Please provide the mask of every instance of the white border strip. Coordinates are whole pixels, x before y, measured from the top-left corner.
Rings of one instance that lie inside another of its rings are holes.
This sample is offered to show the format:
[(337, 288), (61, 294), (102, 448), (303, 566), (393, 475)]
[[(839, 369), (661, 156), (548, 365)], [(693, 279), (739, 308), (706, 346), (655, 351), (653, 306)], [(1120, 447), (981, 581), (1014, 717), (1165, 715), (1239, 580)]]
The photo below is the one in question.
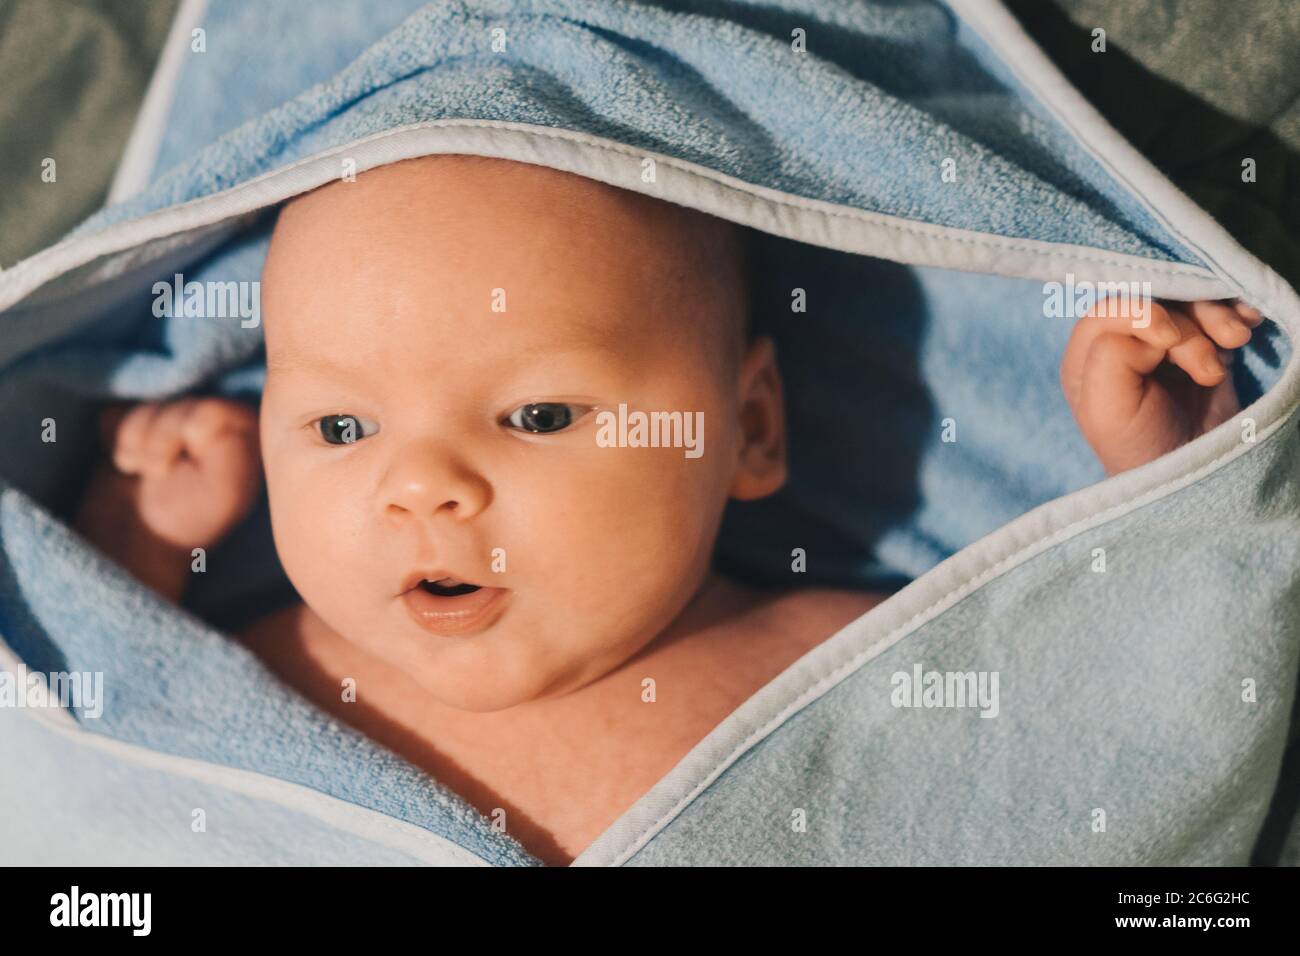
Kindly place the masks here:
[[(357, 172), (405, 159), (439, 153), (473, 153), (548, 166), (694, 208), (788, 239), (908, 264), (1052, 281), (1069, 268), (1081, 279), (1152, 282), (1155, 295), (1187, 299), (1232, 295), (1219, 276), (1203, 268), (1073, 245), (1016, 239), (926, 224), (796, 196), (745, 182), (701, 165), (638, 150), (605, 138), (528, 124), (477, 120), (444, 120), (397, 128), (321, 153), (213, 195), (183, 203), (93, 234), (69, 238), (0, 274), (0, 311), (9, 308), (51, 281), (98, 259), (131, 252), (146, 258), (147, 244), (253, 212), (338, 179), (343, 158), (355, 160)], [(653, 157), (658, 172), (655, 185), (641, 182), (641, 161)]]
[(189, 49), (192, 31), (207, 10), (208, 0), (183, 0), (174, 17), (159, 58), (108, 193), (107, 203), (111, 205), (135, 195), (147, 186), (160, 149), (163, 134), (184, 59)]
[[(486, 866), (491, 864), (452, 841), (417, 826), (302, 785), (248, 771), (199, 760), (162, 753), (86, 730), (63, 708), (27, 708), (22, 711), (4, 715), (4, 719), (33, 719), (62, 737), (135, 765), (180, 777), (255, 799), (275, 804), (371, 842), (408, 854), (429, 865)], [(0, 669), (18, 674), (22, 665), (16, 653), (0, 637)]]

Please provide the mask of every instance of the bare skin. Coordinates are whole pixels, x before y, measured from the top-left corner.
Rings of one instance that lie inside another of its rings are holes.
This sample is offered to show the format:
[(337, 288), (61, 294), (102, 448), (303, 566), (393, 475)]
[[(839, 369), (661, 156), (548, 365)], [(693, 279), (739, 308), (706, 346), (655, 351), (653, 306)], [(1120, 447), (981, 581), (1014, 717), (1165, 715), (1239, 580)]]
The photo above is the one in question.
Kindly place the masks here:
[(1246, 304), (1221, 301), (1122, 303), (1107, 299), (1076, 323), (1060, 366), (1061, 385), (1081, 431), (1110, 476), (1135, 468), (1178, 448), (1231, 418), (1241, 409), (1228, 370), (1234, 351), (1247, 343), (1263, 317)]
[[(259, 416), (235, 403), (209, 398), (109, 409), (102, 424), (111, 459), (99, 468), (77, 521), (84, 535), (165, 596), (180, 600), (192, 548), (214, 546), (246, 515), (265, 477), (278, 555), (303, 602), (264, 619), (239, 636), (274, 672), (316, 704), (414, 762), (488, 816), (501, 808), (510, 834), (549, 865), (567, 865), (731, 712), (800, 657), (888, 596), (816, 589), (762, 594), (714, 573), (709, 560), (724, 504), (772, 495), (787, 478), (781, 386), (770, 341), (742, 343), (726, 310), (738, 293), (725, 279), (727, 227), (694, 213), (546, 168), (465, 157), (438, 157), (389, 165), (301, 197), (282, 211), (262, 280), (269, 373)], [(1150, 354), (1108, 343), (1117, 327), (1096, 316), (1081, 321), (1062, 364), (1062, 383), (1084, 433), (1108, 469), (1134, 467), (1199, 434), (1229, 407), (1223, 394), (1207, 416), (1195, 388), (1152, 397)], [(638, 409), (704, 412), (706, 453), (692, 460), (679, 449), (599, 446), (594, 412), (623, 403)], [(479, 586), (491, 609), (465, 633), (432, 633), (414, 617), (409, 600), (424, 572)], [(1194, 303), (1168, 359), (1192, 363), (1211, 331), (1219, 345), (1243, 337), (1220, 310)], [(570, 423), (552, 432), (519, 427), (539, 405), (568, 407)], [(355, 432), (343, 443), (327, 437), (341, 419)], [(341, 686), (354, 679), (357, 701), (344, 702)], [(506, 312), (490, 308), (498, 289), (508, 297)]]

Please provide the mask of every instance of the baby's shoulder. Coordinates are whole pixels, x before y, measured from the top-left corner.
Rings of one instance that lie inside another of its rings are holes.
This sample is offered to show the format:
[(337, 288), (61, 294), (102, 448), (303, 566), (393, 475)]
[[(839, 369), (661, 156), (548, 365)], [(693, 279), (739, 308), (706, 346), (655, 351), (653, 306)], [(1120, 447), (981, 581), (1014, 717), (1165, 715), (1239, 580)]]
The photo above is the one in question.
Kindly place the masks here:
[(297, 602), (263, 616), (233, 637), (246, 648), (276, 677), (322, 708), (345, 722), (352, 722), (352, 715), (340, 692), (340, 675), (347, 674), (363, 681), (357, 656), (349, 653), (347, 645), (302, 601)]
[(296, 686), (306, 680), (311, 668), (305, 666), (305, 662), (317, 656), (322, 640), (328, 637), (328, 629), (305, 604), (300, 600), (256, 619), (233, 637), (273, 671)]
[(287, 640), (299, 636), (309, 624), (306, 605), (300, 601), (296, 601), (291, 604), (256, 619), (235, 635), (238, 641), (253, 650), (266, 649), (269, 645), (282, 644)]
[(802, 589), (795, 592), (790, 597), (804, 613), (834, 617), (849, 615), (849, 620), (862, 615), (888, 598), (891, 594), (880, 592), (817, 587)]
[(800, 640), (810, 648), (822, 642), (888, 598), (888, 593), (817, 587), (781, 591), (764, 605), (762, 617), (765, 628)]

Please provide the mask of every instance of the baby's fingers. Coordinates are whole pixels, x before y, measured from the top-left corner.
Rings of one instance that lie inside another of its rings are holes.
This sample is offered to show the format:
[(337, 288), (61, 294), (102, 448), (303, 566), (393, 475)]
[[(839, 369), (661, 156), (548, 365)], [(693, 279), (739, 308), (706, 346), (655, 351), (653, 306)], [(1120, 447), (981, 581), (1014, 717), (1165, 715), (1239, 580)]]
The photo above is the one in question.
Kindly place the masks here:
[(1227, 303), (1209, 300), (1189, 302), (1186, 306), (1187, 313), (1216, 344), (1225, 349), (1235, 349), (1244, 345), (1251, 339), (1251, 328), (1237, 309)]
[(157, 402), (143, 402), (125, 408), (119, 407), (106, 411), (101, 419), (101, 429), (109, 446), (112, 463), (117, 470), (125, 474), (138, 474), (143, 467), (147, 440), (154, 420), (161, 412), (163, 405)]
[(1257, 309), (1239, 300), (1234, 303), (1235, 311), (1246, 323), (1252, 329), (1262, 323), (1263, 319), (1262, 313)]
[(1136, 339), (1162, 351), (1175, 345), (1182, 339), (1182, 333), (1167, 309), (1158, 302), (1150, 301), (1108, 299), (1101, 302), (1075, 324), (1064, 354), (1060, 372), (1061, 382), (1067, 399), (1072, 406), (1079, 402), (1083, 381), (1084, 366), (1096, 341), (1103, 335), (1124, 335)]
[(1168, 350), (1167, 360), (1184, 371), (1198, 384), (1207, 387), (1217, 386), (1226, 376), (1226, 366), (1220, 361), (1215, 344), (1192, 319), (1176, 310), (1170, 310), (1170, 314), (1178, 325), (1182, 337), (1180, 342)]
[(182, 399), (164, 404), (151, 423), (144, 441), (141, 468), (143, 476), (151, 478), (161, 478), (169, 474), (176, 463), (183, 455), (184, 449), (182, 434), (183, 425), (193, 404), (194, 399)]
[(1113, 423), (1129, 422), (1137, 413), (1145, 394), (1146, 378), (1163, 362), (1165, 351), (1128, 334), (1112, 332), (1100, 335), (1093, 342), (1083, 366), (1081, 380), (1081, 403), (1076, 414), (1086, 433)]
[(1098, 332), (1120, 332), (1134, 336), (1155, 347), (1167, 349), (1177, 343), (1181, 337), (1181, 333), (1170, 312), (1163, 304), (1154, 300), (1143, 300), (1139, 298), (1109, 298), (1101, 301), (1080, 321), (1094, 326)]
[(237, 447), (250, 446), (256, 449), (257, 412), (234, 401), (216, 398), (205, 398), (197, 401), (185, 421), (183, 434), (186, 451), (195, 459), (206, 464), (212, 457), (223, 454), (231, 441), (235, 441)]

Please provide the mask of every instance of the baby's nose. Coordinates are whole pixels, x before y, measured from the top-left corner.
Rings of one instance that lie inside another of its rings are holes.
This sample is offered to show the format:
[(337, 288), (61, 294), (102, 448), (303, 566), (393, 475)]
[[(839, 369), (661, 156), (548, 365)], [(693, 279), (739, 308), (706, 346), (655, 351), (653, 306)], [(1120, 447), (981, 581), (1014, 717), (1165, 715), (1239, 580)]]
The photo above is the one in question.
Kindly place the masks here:
[(386, 478), (381, 499), (385, 512), (392, 516), (431, 517), (443, 513), (458, 520), (466, 520), (482, 512), (491, 501), (492, 493), (490, 484), (480, 473), (465, 462), (441, 450), (427, 447), (407, 450), (392, 466)]

